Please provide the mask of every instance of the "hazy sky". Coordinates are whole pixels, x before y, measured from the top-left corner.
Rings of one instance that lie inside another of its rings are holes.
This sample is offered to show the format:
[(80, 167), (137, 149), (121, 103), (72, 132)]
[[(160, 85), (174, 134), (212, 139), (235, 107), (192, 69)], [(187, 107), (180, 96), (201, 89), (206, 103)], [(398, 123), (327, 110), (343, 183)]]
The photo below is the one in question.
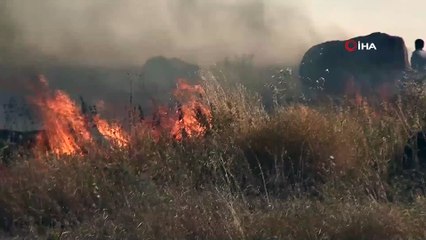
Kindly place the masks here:
[(334, 25), (336, 24), (348, 32), (355, 34), (364, 34), (376, 31), (385, 32), (403, 37), (409, 49), (413, 49), (414, 40), (418, 38), (422, 38), (426, 40), (426, 1), (424, 0), (350, 0), (305, 0), (316, 25), (321, 26), (321, 28), (327, 28), (327, 25)]
[[(227, 0), (0, 0), (0, 67), (8, 65), (3, 63), (63, 63), (67, 64), (112, 66), (125, 65), (142, 66), (148, 58), (159, 55), (170, 57), (178, 57), (193, 63), (213, 63), (224, 58), (247, 54), (255, 54), (255, 61), (278, 64), (299, 64), (303, 53), (311, 46), (325, 41), (338, 39), (343, 40), (360, 35), (365, 35), (378, 31), (401, 36), (410, 50), (416, 38), (426, 38), (426, 0)], [(80, 88), (93, 91), (93, 97), (118, 96), (122, 88), (126, 88), (127, 74), (121, 78), (109, 73), (90, 72), (73, 75), (73, 72), (61, 71), (54, 73), (50, 81), (58, 82), (58, 85), (81, 87), (73, 82), (77, 78), (86, 85)], [(22, 88), (2, 71), (0, 77), (0, 106), (3, 98), (8, 99), (1, 91), (5, 91), (5, 83)], [(27, 72), (15, 71), (23, 76), (17, 78), (25, 78)], [(0, 129), (2, 125), (2, 110), (0, 112)], [(38, 65), (34, 64), (34, 68), (38, 70)]]
[(426, 0), (405, 1), (401, 0), (72, 0), (0, 0), (0, 61), (14, 57), (16, 61), (28, 60), (30, 52), (38, 59), (46, 58), (64, 62), (97, 65), (142, 65), (150, 56), (163, 55), (170, 57), (179, 57), (185, 60), (198, 63), (213, 63), (226, 57), (245, 54), (254, 54), (256, 59), (268, 63), (298, 63), (304, 52), (311, 46), (327, 40), (342, 39), (378, 31), (400, 36), (404, 38), (408, 47), (412, 49), (413, 42), (417, 37), (426, 38)]

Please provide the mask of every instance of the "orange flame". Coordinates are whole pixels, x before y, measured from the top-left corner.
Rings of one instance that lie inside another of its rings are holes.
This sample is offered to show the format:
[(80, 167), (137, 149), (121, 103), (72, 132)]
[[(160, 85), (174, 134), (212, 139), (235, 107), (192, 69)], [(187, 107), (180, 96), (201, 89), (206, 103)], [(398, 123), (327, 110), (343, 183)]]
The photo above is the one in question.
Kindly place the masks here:
[[(59, 90), (52, 93), (48, 88), (47, 80), (41, 75), (40, 80), (43, 89), (41, 89), (42, 95), (36, 98), (32, 98), (33, 102), (38, 108), (44, 127), (49, 147), (55, 153), (59, 155), (63, 154), (68, 155), (80, 153), (82, 150), (81, 146), (85, 143), (91, 142), (92, 138), (87, 126), (85, 118), (81, 113), (78, 106), (73, 102), (67, 94)], [(43, 145), (42, 141), (43, 137), (39, 136), (39, 140), (38, 145)]]
[(392, 87), (390, 83), (384, 83), (380, 85), (378, 89), (378, 93), (380, 97), (381, 100), (386, 103), (390, 101), (392, 94)]
[(195, 85), (193, 86), (181, 79), (179, 79), (177, 84), (177, 88), (174, 92), (176, 99), (182, 104), (177, 113), (177, 120), (174, 125), (172, 129), (172, 136), (174, 136), (176, 140), (182, 140), (185, 136), (190, 137), (196, 137), (204, 135), (211, 124), (212, 116), (209, 107), (202, 103), (202, 99), (205, 94), (204, 89), (199, 85)]
[(163, 106), (158, 106), (154, 114), (150, 120), (145, 120), (143, 121), (141, 126), (139, 127), (145, 128), (142, 130), (148, 129), (148, 131), (153, 139), (154, 140), (158, 142), (163, 135), (164, 137), (164, 134), (169, 134), (169, 129), (171, 129), (174, 125), (176, 121), (176, 118), (174, 114), (170, 112), (170, 111), (167, 107)]
[[(84, 115), (77, 104), (64, 92), (59, 90), (51, 91), (48, 86), (47, 81), (42, 75), (39, 80), (41, 87), (38, 92), (42, 94), (31, 99), (39, 111), (45, 132), (43, 136), (40, 134), (37, 139), (37, 149), (47, 144), (53, 153), (60, 155), (70, 155), (81, 154), (84, 150), (83, 146), (94, 143), (92, 134), (91, 121), (101, 135), (110, 143), (122, 148), (130, 145), (130, 136), (121, 125), (115, 122), (111, 123), (101, 118), (98, 113), (91, 117)], [(150, 122), (153, 134), (157, 138), (161, 136), (161, 131), (165, 130), (170, 133), (174, 139), (180, 141), (187, 137), (198, 137), (204, 135), (211, 126), (212, 115), (209, 107), (201, 100), (205, 94), (204, 89), (199, 85), (191, 85), (182, 80), (178, 80), (177, 84), (177, 88), (174, 92), (175, 97), (181, 105), (176, 113), (172, 114), (164, 107), (160, 107), (155, 119)], [(141, 125), (145, 128), (148, 126), (149, 122), (145, 122)]]
[[(347, 81), (346, 88), (346, 95), (349, 96), (353, 104), (363, 111), (364, 114), (372, 119), (376, 119), (380, 117), (380, 115), (369, 102), (367, 98), (368, 97), (363, 96), (361, 92), (360, 87), (356, 85), (356, 84), (353, 77)], [(387, 85), (383, 85), (378, 88), (379, 93), (379, 97), (383, 100), (386, 101), (388, 98), (389, 89)]]
[(345, 94), (352, 99), (353, 99), (355, 105), (360, 106), (363, 104), (363, 100), (364, 100), (361, 94), (361, 92), (359, 88), (360, 87), (356, 85), (355, 80), (352, 75), (352, 77), (348, 79), (346, 83), (346, 87)]
[(121, 148), (124, 147), (128, 146), (129, 142), (129, 138), (127, 134), (119, 124), (115, 123), (109, 123), (105, 120), (99, 117), (100, 116), (95, 116), (93, 119), (99, 132), (110, 142)]

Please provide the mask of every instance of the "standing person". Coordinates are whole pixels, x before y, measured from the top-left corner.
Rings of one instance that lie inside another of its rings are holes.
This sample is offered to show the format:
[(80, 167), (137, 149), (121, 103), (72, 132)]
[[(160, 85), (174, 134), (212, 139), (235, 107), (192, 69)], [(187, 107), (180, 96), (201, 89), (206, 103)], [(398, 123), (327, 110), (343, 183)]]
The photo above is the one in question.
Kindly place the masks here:
[(414, 70), (421, 72), (426, 72), (426, 52), (423, 50), (424, 46), (424, 42), (422, 39), (419, 39), (415, 40), (415, 50), (412, 54), (411, 59), (411, 65)]

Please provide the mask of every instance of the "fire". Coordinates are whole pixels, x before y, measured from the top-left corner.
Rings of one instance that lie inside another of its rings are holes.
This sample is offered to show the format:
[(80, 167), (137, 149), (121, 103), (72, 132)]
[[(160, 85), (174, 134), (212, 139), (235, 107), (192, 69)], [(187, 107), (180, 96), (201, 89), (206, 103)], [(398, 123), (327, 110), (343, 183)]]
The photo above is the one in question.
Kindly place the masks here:
[(361, 107), (361, 106), (365, 106), (367, 103), (367, 102), (364, 96), (362, 95), (361, 90), (361, 86), (357, 85), (355, 80), (353, 76), (351, 78), (350, 77), (346, 83), (346, 85), (345, 94), (349, 97), (354, 105)]
[[(78, 106), (71, 99), (67, 94), (62, 91), (58, 90), (52, 93), (48, 88), (47, 80), (42, 75), (40, 78), (40, 82), (42, 86), (41, 95), (31, 100), (38, 108), (45, 132), (49, 147), (51, 151), (59, 155), (63, 154), (68, 155), (80, 153), (83, 150), (81, 146), (85, 143), (93, 141), (87, 126), (85, 117), (81, 113)], [(43, 145), (42, 139), (44, 138), (40, 135), (38, 145)]]
[(99, 117), (100, 116), (95, 116), (93, 120), (99, 132), (110, 142), (122, 148), (128, 146), (129, 142), (129, 138), (128, 135), (119, 124), (115, 123), (109, 123), (105, 120)]
[[(346, 88), (346, 95), (349, 96), (353, 104), (359, 108), (365, 115), (370, 117), (372, 119), (376, 119), (380, 117), (380, 115), (376, 110), (373, 105), (369, 104), (368, 98), (362, 95), (360, 87), (356, 85), (354, 78), (352, 77), (347, 81)], [(380, 100), (383, 101), (387, 101), (389, 89), (387, 85), (382, 85), (378, 88)]]
[(378, 93), (380, 97), (380, 99), (384, 102), (389, 102), (391, 98), (393, 91), (392, 93), (392, 88), (391, 84), (387, 83), (384, 83), (380, 85), (378, 89)]
[[(37, 92), (41, 93), (35, 97), (31, 98), (31, 102), (36, 106), (43, 124), (44, 133), (37, 138), (38, 147), (47, 145), (54, 154), (61, 155), (71, 155), (82, 154), (86, 148), (82, 147), (95, 144), (93, 132), (94, 128), (106, 140), (113, 145), (121, 148), (129, 146), (130, 142), (130, 135), (119, 123), (111, 122), (101, 118), (98, 113), (87, 115), (86, 111), (80, 109), (79, 105), (74, 102), (66, 93), (60, 90), (52, 91), (49, 88), (46, 78), (41, 75)], [(183, 80), (178, 80), (176, 89), (173, 94), (180, 105), (175, 113), (164, 107), (159, 107), (157, 112), (151, 121), (145, 121), (142, 125), (146, 130), (149, 124), (156, 138), (162, 136), (161, 132), (165, 130), (176, 140), (180, 141), (188, 137), (196, 137), (203, 136), (211, 126), (212, 115), (209, 107), (202, 101), (205, 94), (204, 89), (199, 85), (191, 85)]]
[(202, 103), (202, 99), (205, 94), (204, 89), (199, 85), (190, 85), (182, 79), (178, 79), (177, 88), (174, 92), (175, 97), (181, 104), (178, 108), (177, 113), (177, 119), (172, 129), (172, 136), (174, 136), (176, 140), (181, 140), (186, 137), (195, 137), (204, 135), (211, 124), (211, 120), (212, 116), (209, 107)]
[(168, 130), (169, 130), (174, 126), (176, 121), (176, 117), (167, 107), (163, 106), (158, 106), (153, 115), (150, 119), (146, 119), (142, 121), (142, 124), (138, 127), (141, 127), (137, 130), (145, 132), (147, 129), (150, 135), (153, 139), (154, 140), (158, 142), (162, 136), (166, 135), (164, 134), (169, 134)]

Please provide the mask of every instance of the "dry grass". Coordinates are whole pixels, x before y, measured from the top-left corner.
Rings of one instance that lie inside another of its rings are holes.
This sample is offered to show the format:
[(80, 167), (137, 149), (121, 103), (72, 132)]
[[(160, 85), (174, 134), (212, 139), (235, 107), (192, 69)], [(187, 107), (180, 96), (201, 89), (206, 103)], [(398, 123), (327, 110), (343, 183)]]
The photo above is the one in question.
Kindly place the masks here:
[(130, 150), (93, 149), (86, 155), (81, 157), (34, 159), (16, 158), (12, 166), (0, 170), (0, 224), (4, 237), (54, 239), (420, 239), (426, 238), (426, 199), (419, 197), (410, 202), (404, 201), (405, 192), (390, 183), (387, 178), (395, 168), (389, 163), (399, 158), (410, 131), (421, 128), (422, 111), (411, 103), (402, 102), (377, 108), (347, 104), (339, 107), (325, 104), (315, 108), (302, 105), (279, 107), (271, 114), (266, 113), (258, 97), (248, 94), (243, 87), (223, 89), (213, 75), (206, 74), (207, 99), (213, 110), (213, 127), (203, 139), (187, 140), (180, 144), (163, 137), (160, 142), (153, 142), (145, 133), (135, 136)]

